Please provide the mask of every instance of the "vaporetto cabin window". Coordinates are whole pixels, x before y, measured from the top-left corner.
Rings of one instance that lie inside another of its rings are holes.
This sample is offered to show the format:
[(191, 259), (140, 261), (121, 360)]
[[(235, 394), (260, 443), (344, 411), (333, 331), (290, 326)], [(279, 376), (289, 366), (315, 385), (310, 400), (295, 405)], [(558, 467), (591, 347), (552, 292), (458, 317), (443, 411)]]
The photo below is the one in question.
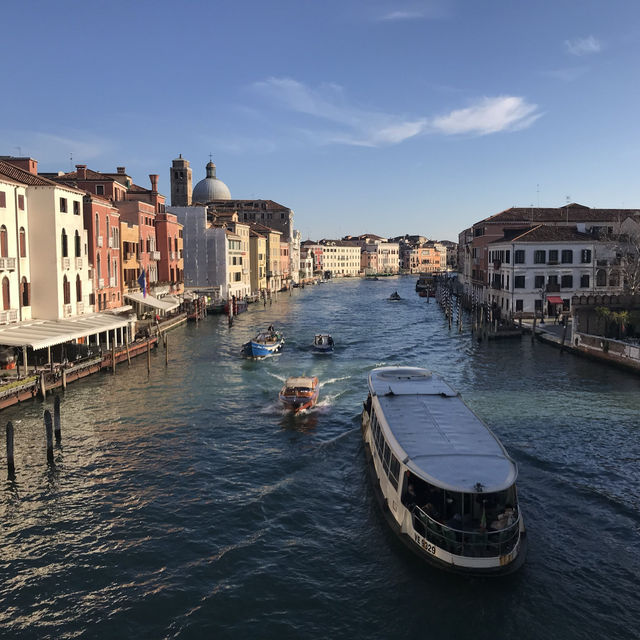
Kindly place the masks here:
[(385, 439), (374, 412), (372, 416), (371, 426), (377, 454), (383, 466), (385, 472), (394, 488), (398, 489), (398, 484), (400, 469), (400, 463), (391, 451), (389, 446)]

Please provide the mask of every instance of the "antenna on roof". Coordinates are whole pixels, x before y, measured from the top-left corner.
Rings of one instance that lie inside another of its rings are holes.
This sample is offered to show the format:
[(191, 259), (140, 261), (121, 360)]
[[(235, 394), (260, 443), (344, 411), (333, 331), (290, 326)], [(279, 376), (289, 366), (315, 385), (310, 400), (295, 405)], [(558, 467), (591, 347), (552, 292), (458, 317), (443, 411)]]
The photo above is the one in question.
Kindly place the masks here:
[(566, 213), (566, 221), (567, 225), (569, 221), (569, 217), (568, 215), (569, 211), (568, 206), (570, 202), (570, 195), (568, 195), (565, 197), (566, 201), (565, 209)]
[(73, 155), (71, 151), (70, 158), (70, 170), (73, 170)]
[(18, 150), (18, 156), (21, 157), (22, 155), (21, 147), (19, 146), (14, 147)]

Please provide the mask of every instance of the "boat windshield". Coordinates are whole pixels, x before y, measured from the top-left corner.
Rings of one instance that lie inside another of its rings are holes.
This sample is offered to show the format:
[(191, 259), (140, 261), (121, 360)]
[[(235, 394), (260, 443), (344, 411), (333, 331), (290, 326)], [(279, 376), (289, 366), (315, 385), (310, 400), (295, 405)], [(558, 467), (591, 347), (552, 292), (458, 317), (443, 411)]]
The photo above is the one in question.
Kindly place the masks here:
[(448, 491), (430, 484), (408, 471), (403, 484), (402, 502), (412, 512), (416, 531), (437, 545), (457, 555), (474, 556), (489, 556), (504, 555), (513, 549), (519, 538), (519, 516), (515, 484), (503, 491), (465, 493)]

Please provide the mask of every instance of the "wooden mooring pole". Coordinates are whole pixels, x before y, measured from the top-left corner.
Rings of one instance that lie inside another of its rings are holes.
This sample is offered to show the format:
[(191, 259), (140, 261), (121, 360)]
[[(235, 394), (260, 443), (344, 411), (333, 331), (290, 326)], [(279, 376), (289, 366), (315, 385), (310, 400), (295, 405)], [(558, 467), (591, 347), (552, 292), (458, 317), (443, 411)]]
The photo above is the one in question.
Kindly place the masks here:
[(151, 340), (150, 337), (147, 341), (147, 365), (148, 373), (150, 374), (151, 369), (151, 365), (150, 346)]
[(131, 364), (131, 359), (130, 355), (129, 346), (128, 335), (125, 335), (125, 343), (127, 358), (128, 366), (132, 365)]
[(115, 338), (111, 346), (112, 369), (112, 374), (114, 374), (115, 376), (116, 370), (116, 355)]
[(169, 357), (168, 354), (168, 347), (169, 341), (168, 336), (165, 332), (165, 366), (168, 366)]
[(46, 435), (47, 449), (47, 460), (49, 464), (54, 464), (53, 449), (53, 434), (52, 419), (51, 414), (49, 410), (45, 410), (44, 415), (44, 419)]
[(13, 478), (15, 476), (14, 453), (14, 429), (13, 425), (11, 421), (9, 421), (6, 426), (6, 439), (7, 461), (7, 465), (9, 478)]
[(61, 439), (61, 423), (60, 400), (60, 396), (56, 394), (54, 401), (54, 431), (56, 443), (60, 445)]

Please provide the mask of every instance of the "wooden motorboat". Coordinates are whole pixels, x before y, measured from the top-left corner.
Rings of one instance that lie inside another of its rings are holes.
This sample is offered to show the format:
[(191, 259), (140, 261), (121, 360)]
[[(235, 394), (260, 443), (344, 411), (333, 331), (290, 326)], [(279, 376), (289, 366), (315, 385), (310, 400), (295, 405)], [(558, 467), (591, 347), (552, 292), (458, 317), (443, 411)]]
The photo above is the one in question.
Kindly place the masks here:
[(280, 401), (288, 408), (296, 412), (311, 408), (316, 404), (319, 394), (319, 383), (317, 377), (301, 376), (296, 377), (288, 377), (279, 394)]

